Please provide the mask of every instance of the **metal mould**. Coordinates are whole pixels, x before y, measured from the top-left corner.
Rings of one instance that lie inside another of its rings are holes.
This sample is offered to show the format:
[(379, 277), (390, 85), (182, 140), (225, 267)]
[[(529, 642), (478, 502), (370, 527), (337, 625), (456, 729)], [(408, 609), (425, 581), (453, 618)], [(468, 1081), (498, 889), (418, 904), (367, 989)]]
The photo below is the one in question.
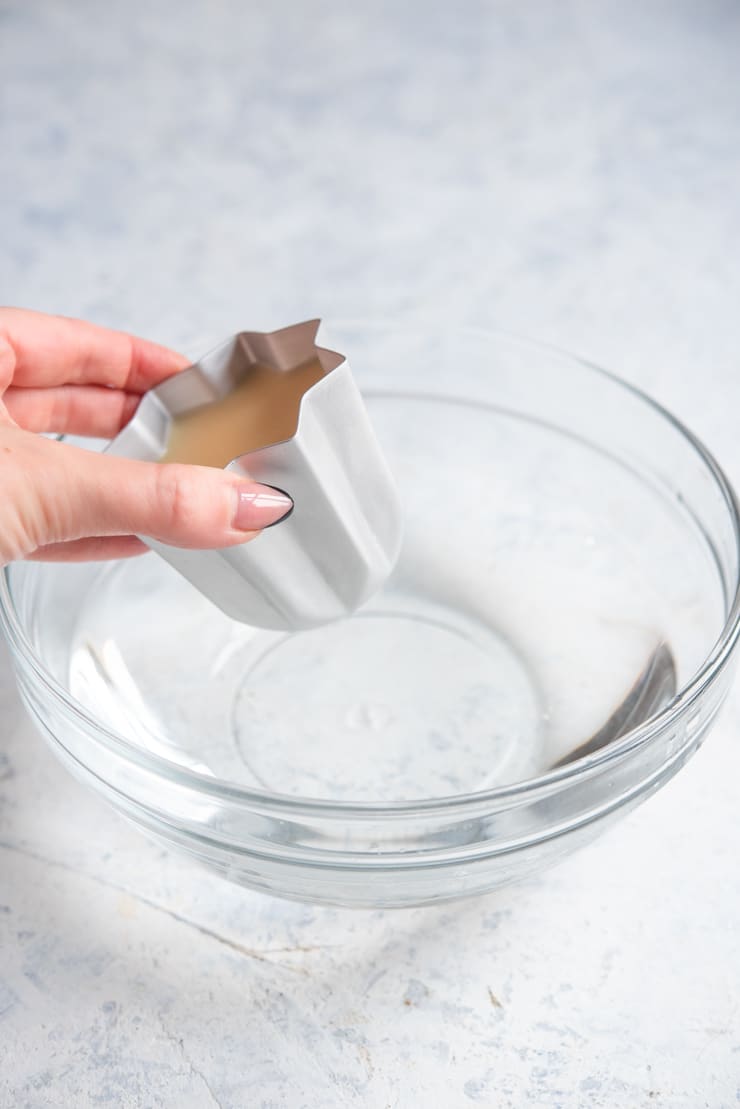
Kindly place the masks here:
[(142, 535), (142, 539), (230, 617), (249, 624), (274, 629), (295, 630), (320, 625), (353, 612), (381, 586), (392, 569), (400, 547), (401, 515), (395, 486), (345, 356), (315, 344), (320, 320), (311, 320), (270, 333), (240, 332), (191, 366), (145, 394), (133, 419), (109, 445), (108, 453), (143, 460), (160, 460), (166, 451), (172, 417), (228, 396), (256, 365), (267, 366), (278, 375), (316, 357), (324, 374), (300, 396), (293, 436), (238, 456), (226, 466), (226, 470), (288, 492), (296, 505), (290, 517), (241, 546), (215, 550), (186, 550), (163, 544)]

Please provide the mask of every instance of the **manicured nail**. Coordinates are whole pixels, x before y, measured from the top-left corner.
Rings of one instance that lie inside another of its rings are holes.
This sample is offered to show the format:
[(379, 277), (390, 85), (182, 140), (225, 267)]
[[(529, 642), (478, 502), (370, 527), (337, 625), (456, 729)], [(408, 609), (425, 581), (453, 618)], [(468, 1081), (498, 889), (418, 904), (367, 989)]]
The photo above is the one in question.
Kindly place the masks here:
[(265, 485), (259, 485), (244, 489), (239, 489), (237, 507), (233, 523), (235, 528), (246, 531), (258, 531), (274, 525), (288, 517), (293, 510), (294, 504), (291, 498), (279, 489)]

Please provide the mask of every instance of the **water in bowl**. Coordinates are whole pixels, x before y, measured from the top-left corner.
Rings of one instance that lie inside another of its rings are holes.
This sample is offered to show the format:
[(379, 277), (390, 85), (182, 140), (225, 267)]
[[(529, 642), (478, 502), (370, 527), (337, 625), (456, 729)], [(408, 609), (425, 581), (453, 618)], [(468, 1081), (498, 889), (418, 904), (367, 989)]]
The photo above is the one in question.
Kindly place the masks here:
[[(404, 505), (405, 537), (399, 564), (385, 587), (362, 611), (341, 622), (298, 634), (265, 631), (232, 622), (155, 555), (101, 568), (60, 567), (53, 604), (70, 610), (59, 626), (53, 665), (76, 698), (132, 743), (186, 766), (245, 786), (298, 796), (354, 801), (397, 801), (469, 793), (535, 776), (566, 758), (605, 727), (659, 652), (666, 649), (681, 681), (690, 675), (704, 655), (723, 604), (710, 553), (702, 544), (685, 544), (685, 507), (612, 456), (556, 428), (492, 407), (413, 396), (379, 394), (368, 398), (370, 413), (400, 487)], [(638, 715), (652, 715), (672, 694), (672, 680), (656, 698), (638, 701)]]

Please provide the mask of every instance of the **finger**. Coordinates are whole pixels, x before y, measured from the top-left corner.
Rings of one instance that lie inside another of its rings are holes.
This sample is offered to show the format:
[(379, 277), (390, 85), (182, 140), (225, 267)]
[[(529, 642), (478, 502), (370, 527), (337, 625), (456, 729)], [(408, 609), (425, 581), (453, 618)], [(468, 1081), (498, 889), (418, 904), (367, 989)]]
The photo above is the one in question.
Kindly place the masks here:
[(39, 547), (28, 558), (38, 561), (94, 561), (134, 557), (147, 551), (146, 545), (134, 536), (101, 536), (50, 544)]
[(148, 536), (179, 547), (214, 548), (236, 545), (254, 537), (255, 533), (287, 516), (292, 509), (292, 500), (281, 492), (215, 468), (144, 462), (97, 453), (7, 428), (4, 440), (9, 444), (0, 455), (0, 469), (7, 467), (10, 502), (20, 514), (20, 525), (14, 529), (26, 537), (26, 553), (48, 544), (92, 536)]
[(139, 404), (140, 396), (99, 386), (79, 386), (67, 385), (45, 388), (27, 388), (11, 386), (4, 394), (3, 400), (8, 413), (19, 426), (29, 431), (63, 433), (112, 438), (130, 420)]
[(184, 357), (157, 344), (83, 321), (14, 308), (1, 308), (0, 313), (0, 392), (11, 383), (23, 387), (53, 386), (64, 384), (94, 384), (111, 386), (129, 392), (141, 393), (186, 366), (189, 362)]

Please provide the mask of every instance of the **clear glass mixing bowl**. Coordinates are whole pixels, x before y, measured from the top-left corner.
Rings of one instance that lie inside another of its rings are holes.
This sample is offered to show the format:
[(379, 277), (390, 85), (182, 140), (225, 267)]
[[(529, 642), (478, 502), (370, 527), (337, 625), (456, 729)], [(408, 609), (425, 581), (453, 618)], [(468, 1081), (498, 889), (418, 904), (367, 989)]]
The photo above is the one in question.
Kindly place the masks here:
[(238, 882), (284, 896), (355, 906), (399, 906), (461, 897), (508, 883), (562, 856), (661, 786), (697, 748), (727, 692), (738, 631), (738, 505), (718, 466), (692, 435), (650, 400), (606, 373), (560, 353), (503, 335), (465, 331), (414, 332), (350, 325), (335, 329), (331, 342), (347, 353), (399, 485), (405, 513), (405, 538), (398, 567), (382, 592), (353, 618), (294, 636), (232, 623), (154, 554), (118, 564), (64, 565), (21, 563), (6, 568), (0, 584), (0, 616), (12, 650), (21, 694), (34, 720), (70, 769), (145, 830)]

